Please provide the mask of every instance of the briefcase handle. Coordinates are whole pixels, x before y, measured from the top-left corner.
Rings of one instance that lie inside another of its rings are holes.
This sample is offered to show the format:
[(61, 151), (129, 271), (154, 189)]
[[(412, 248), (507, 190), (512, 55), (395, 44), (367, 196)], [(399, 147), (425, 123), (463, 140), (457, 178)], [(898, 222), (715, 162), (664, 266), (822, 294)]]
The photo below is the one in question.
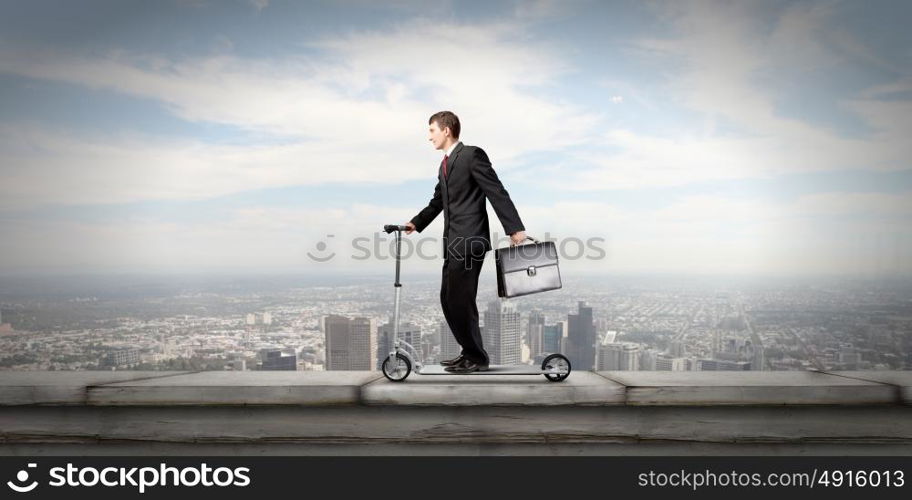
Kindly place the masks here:
[[(534, 238), (530, 236), (526, 236), (523, 240), (524, 241), (528, 240), (532, 240), (533, 243), (540, 243), (540, 241), (539, 241)], [(519, 244), (513, 245), (513, 243), (510, 243), (510, 246), (519, 246)]]
[[(522, 241), (528, 240), (532, 240), (534, 243), (538, 244), (539, 242), (538, 240), (530, 236), (525, 236), (523, 240)], [(511, 242), (511, 247), (514, 246), (520, 246), (520, 244), (513, 245)]]

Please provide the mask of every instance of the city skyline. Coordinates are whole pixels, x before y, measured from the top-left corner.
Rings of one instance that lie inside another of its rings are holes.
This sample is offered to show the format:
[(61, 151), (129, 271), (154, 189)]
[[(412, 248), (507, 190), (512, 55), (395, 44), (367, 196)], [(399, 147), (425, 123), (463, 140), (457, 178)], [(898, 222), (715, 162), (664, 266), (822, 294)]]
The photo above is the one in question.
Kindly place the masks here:
[[(479, 303), (486, 304), (483, 331), (485, 346), (495, 363), (540, 363), (545, 353), (560, 352), (570, 358), (576, 372), (594, 369), (698, 371), (715, 370), (756, 370), (767, 371), (844, 369), (879, 370), (912, 368), (910, 289), (852, 282), (805, 285), (709, 283), (698, 281), (672, 283), (635, 280), (607, 284), (594, 280), (569, 282), (563, 290), (506, 300), (498, 299), (493, 288), (480, 290)], [(371, 283), (281, 287), (216, 281), (207, 286), (182, 287), (171, 290), (153, 282), (116, 296), (94, 296), (88, 282), (80, 293), (73, 290), (37, 295), (25, 288), (18, 296), (0, 289), (0, 313), (7, 326), (0, 333), (0, 370), (258, 370), (374, 370), (387, 347), (392, 293), (390, 283)], [(457, 354), (458, 349), (440, 311), (438, 283), (428, 280), (409, 284), (402, 290), (408, 305), (400, 319), (400, 338), (413, 345), (417, 358), (430, 364)]]

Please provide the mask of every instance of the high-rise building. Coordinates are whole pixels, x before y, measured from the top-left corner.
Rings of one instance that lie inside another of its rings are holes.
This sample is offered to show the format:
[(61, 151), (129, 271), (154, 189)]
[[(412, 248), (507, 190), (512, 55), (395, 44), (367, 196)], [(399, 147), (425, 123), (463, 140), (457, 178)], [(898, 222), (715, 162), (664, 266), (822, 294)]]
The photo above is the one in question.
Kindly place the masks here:
[(246, 324), (249, 325), (255, 325), (256, 321), (256, 315), (252, 313), (248, 313), (246, 316)]
[(3, 323), (2, 318), (2, 312), (0, 312), (0, 333), (11, 333), (12, 329), (11, 325), (7, 323)]
[(621, 356), (621, 369), (631, 371), (638, 371), (640, 368), (639, 362), (640, 358), (640, 346), (636, 344), (625, 343)]
[(462, 349), (460, 345), (455, 338), (446, 320), (441, 320), (438, 328), (440, 340), (440, 359), (450, 359), (454, 358), (460, 354)]
[(621, 343), (605, 342), (599, 345), (596, 354), (597, 359), (595, 369), (600, 371), (609, 370), (620, 370), (620, 356), (623, 346)]
[(687, 371), (687, 366), (686, 359), (678, 357), (670, 357), (660, 355), (656, 357), (655, 368), (656, 371)]
[(271, 325), (272, 323), (272, 316), (270, 312), (264, 312), (262, 316), (262, 321), (264, 325)]
[[(565, 335), (567, 323), (566, 321), (562, 321), (551, 325), (545, 325), (543, 329), (542, 352), (538, 354), (563, 353), (562, 347), (562, 342)], [(537, 353), (536, 355), (532, 357), (537, 357)]]
[(766, 365), (765, 360), (765, 352), (762, 344), (755, 349), (751, 362), (752, 370), (756, 370), (761, 371), (765, 370)]
[(296, 354), (293, 350), (289, 352), (284, 351), (278, 348), (268, 348), (266, 349), (261, 349), (259, 353), (260, 361), (260, 369), (271, 371), (279, 370), (286, 371), (297, 371), (297, 358)]
[(595, 361), (596, 339), (592, 308), (585, 305), (584, 301), (578, 301), (578, 312), (568, 314), (568, 324), (567, 355), (574, 369), (585, 370), (590, 370), (594, 367)]
[(328, 315), (323, 318), (323, 326), (325, 338), (325, 370), (373, 370), (375, 361), (377, 357), (377, 334), (376, 321), (372, 318), (357, 317), (353, 319), (338, 315)]
[[(717, 355), (722, 349), (722, 332), (718, 329), (714, 329), (712, 332), (712, 336), (711, 349), (713, 357), (717, 356)], [(676, 355), (675, 352), (671, 354)]]
[(683, 341), (678, 339), (672, 341), (670, 345), (669, 352), (672, 357), (681, 357), (685, 356), (686, 352)]
[(599, 318), (594, 320), (596, 335), (596, 339), (602, 338), (602, 336), (606, 334), (612, 326), (610, 318)]
[[(376, 368), (379, 370), (382, 366), (383, 361), (387, 358), (392, 347), (391, 341), (394, 331), (391, 317), (388, 323), (380, 326), (378, 333), (378, 343)], [(414, 348), (413, 355), (423, 356), (421, 341), (421, 331), (419, 327), (411, 323), (400, 323), (398, 335), (400, 341), (406, 342)]]
[(658, 354), (655, 350), (647, 348), (642, 348), (639, 350), (638, 365), (638, 371), (655, 371), (656, 369), (657, 356)]
[(751, 369), (751, 362), (747, 361), (734, 361), (715, 359), (700, 359), (698, 361), (699, 371), (747, 371)]
[(626, 342), (602, 342), (597, 350), (597, 357), (596, 370), (612, 370), (635, 371), (639, 371), (639, 363), (640, 349), (638, 344)]
[(102, 365), (116, 367), (133, 365), (140, 362), (140, 355), (139, 350), (130, 348), (124, 348), (110, 351), (102, 361)]
[(498, 299), (489, 302), (484, 315), (484, 329), (482, 334), (484, 347), (489, 356), (491, 364), (503, 364), (508, 365), (519, 364), (521, 360), (520, 314), (514, 303)]
[(534, 358), (543, 352), (545, 322), (545, 318), (540, 310), (536, 309), (531, 311), (529, 316), (526, 333), (526, 344), (529, 346), (530, 358)]

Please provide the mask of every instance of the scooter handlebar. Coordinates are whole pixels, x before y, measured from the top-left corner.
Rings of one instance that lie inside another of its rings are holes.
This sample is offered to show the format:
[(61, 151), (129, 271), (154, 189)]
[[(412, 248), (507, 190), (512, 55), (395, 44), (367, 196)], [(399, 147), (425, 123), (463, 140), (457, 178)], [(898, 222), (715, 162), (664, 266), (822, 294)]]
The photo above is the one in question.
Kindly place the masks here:
[(394, 231), (407, 231), (409, 228), (409, 226), (403, 225), (384, 225), (384, 231), (387, 233), (391, 233)]

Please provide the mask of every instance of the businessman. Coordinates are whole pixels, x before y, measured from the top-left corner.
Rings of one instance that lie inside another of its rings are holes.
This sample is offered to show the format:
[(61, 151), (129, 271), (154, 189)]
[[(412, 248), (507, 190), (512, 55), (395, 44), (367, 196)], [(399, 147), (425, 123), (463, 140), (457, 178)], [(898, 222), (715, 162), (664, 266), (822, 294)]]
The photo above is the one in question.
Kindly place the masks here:
[(429, 118), (429, 140), (437, 150), (444, 152), (438, 173), (438, 181), (429, 204), (407, 223), (408, 229), (405, 233), (422, 232), (442, 210), (444, 214), (443, 247), (444, 255), (440, 299), (445, 318), (462, 350), (458, 357), (440, 362), (448, 372), (465, 374), (489, 369), (489, 357), (483, 346), (476, 303), (477, 286), (485, 254), (492, 249), (485, 199), (490, 201), (505, 231), (511, 238), (511, 245), (519, 244), (526, 238), (525, 229), (514, 205), (494, 170), (485, 152), (477, 146), (468, 146), (459, 141), (460, 123), (456, 114), (442, 110)]

